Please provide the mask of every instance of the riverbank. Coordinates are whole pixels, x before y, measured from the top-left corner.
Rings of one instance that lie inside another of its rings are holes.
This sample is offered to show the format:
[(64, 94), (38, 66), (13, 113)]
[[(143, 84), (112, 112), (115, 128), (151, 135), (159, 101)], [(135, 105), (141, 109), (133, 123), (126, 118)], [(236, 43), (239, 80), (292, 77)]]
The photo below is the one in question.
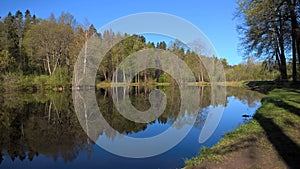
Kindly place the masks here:
[[(103, 82), (97, 83), (96, 87), (99, 89), (100, 88), (116, 87), (118, 86), (122, 87), (123, 86), (159, 86), (172, 86), (176, 85), (176, 84), (165, 82), (166, 83), (161, 83), (153, 81), (154, 82), (149, 82), (131, 83), (124, 83), (120, 82), (120, 83), (107, 82)], [(215, 85), (222, 86), (239, 87), (245, 86), (244, 85), (245, 81), (241, 81), (239, 82), (221, 82), (215, 83)], [(209, 86), (213, 85), (209, 82), (189, 82), (185, 83), (185, 86)]]
[(248, 83), (247, 86), (260, 92), (269, 93), (262, 100), (262, 105), (257, 111), (252, 120), (244, 125), (238, 127), (236, 130), (225, 135), (223, 139), (216, 145), (211, 148), (206, 148), (202, 149), (198, 156), (192, 159), (186, 161), (186, 168), (190, 169), (207, 168), (296, 168), (300, 166), (299, 156), (300, 158), (300, 92), (298, 84), (275, 84), (277, 85), (266, 83)]
[[(0, 92), (13, 91), (23, 91), (32, 92), (48, 90), (56, 91), (60, 91), (76, 89), (76, 87), (72, 87), (72, 79), (68, 78), (64, 78), (64, 76), (56, 75), (51, 76), (43, 75), (23, 75), (22, 73), (18, 74), (11, 73), (0, 76), (1, 83), (0, 84)], [(125, 83), (121, 82), (117, 83), (104, 81), (96, 83), (95, 87), (98, 89), (103, 88), (128, 86), (175, 86), (176, 84), (175, 82), (169, 83), (171, 82), (160, 82), (152, 81), (136, 83)], [(238, 82), (221, 82), (215, 83), (215, 85), (224, 86), (238, 87), (242, 87), (244, 82), (240, 81)], [(185, 86), (209, 86), (213, 85), (209, 82), (188, 82), (183, 84)]]

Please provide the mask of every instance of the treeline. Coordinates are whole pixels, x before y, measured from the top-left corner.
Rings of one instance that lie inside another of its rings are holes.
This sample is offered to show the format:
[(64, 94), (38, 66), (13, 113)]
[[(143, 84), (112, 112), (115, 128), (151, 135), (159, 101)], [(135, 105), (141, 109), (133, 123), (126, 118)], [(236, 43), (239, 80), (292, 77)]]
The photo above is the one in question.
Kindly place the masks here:
[[(7, 16), (2, 19), (0, 23), (1, 32), (0, 47), (0, 73), (2, 81), (1, 85), (7, 88), (26, 90), (61, 88), (65, 88), (70, 87), (72, 79), (73, 68), (76, 61), (77, 57), (87, 41), (92, 35), (104, 41), (117, 36), (123, 36), (124, 40), (112, 48), (107, 54), (101, 64), (98, 71), (97, 82), (103, 81), (108, 82), (112, 82), (112, 76), (120, 62), (129, 55), (144, 48), (156, 48), (170, 51), (177, 55), (180, 59), (184, 60), (192, 70), (198, 82), (199, 81), (209, 81), (207, 74), (201, 61), (195, 52), (188, 50), (184, 50), (180, 43), (176, 41), (169, 46), (164, 42), (160, 42), (156, 44), (146, 41), (143, 36), (131, 35), (127, 34), (123, 35), (109, 31), (104, 32), (103, 35), (98, 33), (92, 24), (87, 23), (83, 24), (78, 24), (73, 15), (66, 13), (62, 13), (57, 19), (52, 13), (48, 19), (38, 18), (27, 10), (24, 15), (19, 10), (14, 15), (9, 12)], [(133, 81), (138, 83), (143, 82), (169, 82), (173, 80), (169, 75), (159, 70), (145, 70), (137, 75)]]
[(27, 90), (32, 90), (41, 88), (48, 89), (46, 88), (65, 87), (71, 84), (72, 70), (78, 54), (79, 54), (80, 50), (87, 39), (96, 32), (96, 30), (93, 25), (86, 22), (85, 26), (77, 23), (74, 16), (68, 13), (63, 13), (56, 19), (52, 13), (48, 19), (41, 19), (32, 14), (27, 9), (24, 15), (19, 10), (14, 15), (9, 12), (7, 16), (2, 19), (0, 23), (0, 73), (2, 80), (2, 87), (7, 88)]
[(242, 81), (252, 81), (250, 80), (257, 81), (276, 80), (278, 80), (280, 76), (279, 70), (275, 68), (271, 68), (264, 62), (255, 62), (253, 59), (249, 58), (248, 60), (242, 63), (232, 66), (227, 63), (226, 59), (221, 60), (223, 64), (227, 81), (237, 81), (235, 82)]
[[(118, 65), (127, 57), (131, 54), (141, 50), (150, 48), (163, 50), (168, 51), (176, 55), (180, 59), (185, 62), (188, 67), (190, 68), (198, 82), (208, 82), (209, 78), (204, 66), (200, 59), (206, 56), (199, 56), (194, 52), (189, 49), (184, 49), (183, 45), (180, 41), (176, 40), (168, 45), (164, 41), (156, 43), (150, 42), (146, 42), (145, 37), (136, 35), (131, 36), (126, 34), (125, 35), (115, 34), (109, 31), (105, 31), (102, 40), (110, 39), (106, 37), (113, 38), (119, 36), (124, 36), (123, 40), (112, 48), (104, 57), (102, 61), (98, 70), (98, 80), (100, 81), (111, 82), (113, 77), (112, 77), (114, 72), (117, 72), (117, 76), (115, 76), (115, 82), (126, 82), (125, 76), (128, 75), (122, 70), (118, 70)], [(146, 69), (139, 73), (135, 77), (131, 77), (133, 83), (149, 83), (147, 82), (169, 83), (174, 84), (175, 80), (168, 74), (161, 70), (153, 69)], [(139, 60), (138, 63), (133, 63), (129, 66), (136, 67), (134, 64), (149, 65), (154, 63), (146, 60)], [(169, 65), (178, 70), (180, 69), (179, 65), (171, 61)], [(164, 56), (160, 56), (163, 58), (154, 61), (158, 68), (163, 60)]]
[[(113, 74), (116, 70), (122, 79), (122, 70), (117, 70), (118, 65), (129, 55), (140, 50), (148, 48), (155, 48), (170, 51), (176, 55), (187, 64), (194, 74), (195, 78), (198, 82), (207, 82), (211, 81), (201, 60), (207, 56), (199, 56), (193, 51), (187, 48), (183, 44), (176, 40), (172, 43), (161, 42), (155, 43), (146, 41), (145, 37), (138, 35), (119, 34), (108, 30), (101, 34), (97, 33), (95, 27), (87, 21), (83, 24), (77, 23), (73, 15), (63, 12), (57, 19), (52, 13), (48, 19), (41, 19), (31, 14), (28, 9), (24, 14), (18, 10), (14, 15), (9, 12), (7, 16), (3, 17), (0, 22), (0, 76), (1, 80), (0, 87), (6, 90), (38, 90), (51, 89), (62, 90), (71, 87), (74, 65), (80, 52), (92, 35), (102, 41), (120, 36), (124, 39), (112, 48), (106, 55), (98, 69), (98, 73), (96, 82), (111, 82)], [(269, 72), (264, 69), (259, 69), (261, 63), (253, 63), (255, 68), (248, 65), (246, 67), (242, 64), (235, 66), (229, 66), (225, 59), (219, 59), (215, 57), (211, 57), (211, 61), (220, 61), (224, 63), (228, 78), (227, 80), (233, 81), (263, 79), (272, 79), (274, 73)], [(160, 70), (147, 69), (139, 73), (136, 77), (132, 77), (134, 83), (147, 83), (151, 82), (158, 83), (176, 83), (167, 73)], [(140, 64), (149, 64), (142, 60)], [(250, 67), (256, 71), (249, 71)], [(241, 75), (241, 69), (244, 71)], [(249, 76), (244, 75), (249, 74)]]

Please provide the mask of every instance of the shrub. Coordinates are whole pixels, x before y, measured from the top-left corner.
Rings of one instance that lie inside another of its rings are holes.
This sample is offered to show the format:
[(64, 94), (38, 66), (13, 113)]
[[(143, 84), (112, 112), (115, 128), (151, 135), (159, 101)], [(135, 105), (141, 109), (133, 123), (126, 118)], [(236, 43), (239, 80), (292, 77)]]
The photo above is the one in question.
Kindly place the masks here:
[(49, 87), (47, 83), (49, 79), (49, 76), (45, 75), (39, 75), (41, 76), (36, 76), (34, 79), (34, 84), (38, 90), (42, 90), (50, 88)]

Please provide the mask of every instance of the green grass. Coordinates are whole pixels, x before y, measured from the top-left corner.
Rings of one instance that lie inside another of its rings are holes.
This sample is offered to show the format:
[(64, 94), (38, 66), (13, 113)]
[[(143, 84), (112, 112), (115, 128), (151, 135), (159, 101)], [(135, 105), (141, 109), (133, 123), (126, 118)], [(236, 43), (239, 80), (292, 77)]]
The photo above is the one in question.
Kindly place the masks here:
[(126, 83), (118, 82), (120, 83), (106, 82), (101, 82), (96, 85), (96, 86), (98, 89), (101, 88), (115, 87), (120, 86), (120, 87), (123, 86), (128, 86), (126, 85), (135, 86), (170, 86), (170, 83), (160, 83), (152, 82), (144, 83), (146, 82), (134, 83)]
[[(118, 82), (120, 83), (106, 82), (101, 82), (96, 84), (96, 87), (99, 88), (107, 88), (113, 86), (124, 86), (128, 85), (133, 86), (174, 86), (174, 84), (167, 82), (159, 82), (151, 81), (149, 82), (131, 83), (126, 83)], [(241, 87), (243, 83), (243, 82), (219, 82), (214, 84), (222, 86), (236, 86)], [(188, 82), (184, 85), (189, 86), (209, 86), (212, 84), (209, 82)]]
[(220, 157), (216, 155), (212, 149), (205, 147), (203, 147), (200, 152), (198, 156), (191, 159), (185, 160), (186, 167), (187, 166), (193, 166), (202, 162), (206, 160), (210, 160), (219, 161), (220, 159)]
[(288, 167), (298, 166), (293, 162), (298, 160), (292, 159), (299, 157), (300, 137), (300, 90), (290, 87), (290, 84), (287, 89), (286, 86), (273, 86), (270, 84), (266, 84), (263, 86), (259, 86), (266, 90), (273, 90), (262, 99), (262, 106), (259, 108), (254, 116), (254, 119), (245, 124), (240, 126), (232, 132), (226, 134), (222, 140), (216, 145), (211, 148), (204, 148), (200, 151), (199, 155), (191, 159), (185, 161), (187, 167), (191, 166), (195, 166), (205, 162), (222, 163), (226, 156), (227, 156), (233, 152), (238, 152), (250, 145), (258, 146), (262, 149), (266, 148), (269, 152), (270, 148), (272, 153), (278, 154)]
[(185, 162), (186, 166), (194, 166), (206, 161), (213, 161), (217, 163), (222, 161), (222, 156), (228, 153), (236, 151), (250, 142), (257, 139), (255, 137), (253, 134), (258, 134), (263, 132), (263, 130), (257, 121), (253, 120), (251, 121), (250, 121), (246, 124), (237, 128), (237, 129), (232, 132), (226, 134), (224, 137), (218, 144), (211, 148), (205, 148), (207, 147), (202, 148), (197, 156), (191, 159), (186, 160)]

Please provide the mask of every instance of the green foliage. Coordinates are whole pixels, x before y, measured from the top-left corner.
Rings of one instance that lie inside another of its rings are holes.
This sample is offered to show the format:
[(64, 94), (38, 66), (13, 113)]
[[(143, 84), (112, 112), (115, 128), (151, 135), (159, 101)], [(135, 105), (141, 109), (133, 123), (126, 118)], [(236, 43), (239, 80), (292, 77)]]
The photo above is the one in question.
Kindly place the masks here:
[(35, 87), (33, 81), (34, 81), (33, 78), (34, 80), (33, 76), (29, 75), (30, 76), (26, 76), (21, 74), (19, 83), (18, 84), (18, 88), (21, 90), (29, 91), (33, 92), (31, 91), (35, 90)]
[(34, 90), (33, 77), (34, 76), (27, 76), (21, 73), (7, 73), (2, 75), (3, 82), (2, 83), (2, 90), (17, 90), (28, 91), (32, 91)]
[(162, 75), (161, 74), (158, 80), (159, 83), (170, 83), (172, 79), (169, 74), (168, 74), (164, 72)]
[(69, 79), (66, 68), (57, 68), (49, 78), (47, 82), (48, 87), (53, 88), (57, 87), (61, 87), (65, 88), (66, 87), (69, 85), (70, 85), (71, 80)]
[(248, 61), (244, 63), (239, 64), (234, 66), (224, 66), (225, 68), (226, 80), (229, 81), (248, 81), (253, 80), (257, 81), (262, 80), (273, 80), (277, 78), (278, 78), (279, 74), (280, 76), (279, 71), (271, 69), (268, 69), (270, 70), (264, 68), (262, 63), (258, 62), (259, 63), (254, 62), (250, 59), (248, 59)]
[(72, 57), (76, 57), (71, 55), (71, 45), (73, 45), (74, 31), (69, 24), (57, 23), (56, 22), (43, 20), (41, 23), (32, 26), (26, 33), (24, 39), (26, 50), (29, 57), (29, 61), (34, 64), (36, 68), (40, 68), (42, 70), (48, 70), (42, 73), (46, 73), (50, 75), (54, 72), (57, 67), (62, 66), (70, 68), (70, 60), (73, 60)]
[(34, 84), (37, 88), (39, 90), (43, 90), (47, 88), (48, 80), (49, 80), (49, 76), (45, 75), (39, 75), (41, 76), (36, 76), (34, 79)]
[(243, 50), (245, 52), (245, 56), (254, 56), (263, 58), (267, 63), (272, 65), (276, 64), (278, 66), (280, 73), (280, 78), (284, 80), (288, 79), (286, 58), (292, 53), (293, 57), (293, 80), (297, 80), (296, 77), (297, 72), (296, 67), (296, 55), (298, 55), (298, 60), (300, 64), (300, 34), (295, 31), (299, 29), (299, 13), (300, 1), (282, 0), (275, 1), (271, 0), (262, 0), (258, 1), (254, 0), (239, 0), (237, 3), (239, 7), (238, 11), (238, 15), (243, 21), (238, 27), (239, 32), (241, 35)]
[(2, 50), (0, 53), (0, 72), (5, 72), (9, 70), (10, 70), (11, 66), (15, 63), (15, 60), (7, 50)]
[(2, 81), (1, 85), (3, 86), (1, 86), (2, 90), (10, 90), (6, 88), (9, 88), (7, 87), (14, 89), (18, 89), (18, 85), (20, 81), (20, 76), (18, 74), (14, 73), (5, 73), (7, 74), (3, 74), (1, 77)]
[[(110, 31), (105, 31), (102, 35), (98, 34), (94, 26), (87, 22), (83, 25), (77, 24), (74, 16), (68, 13), (63, 13), (57, 18), (53, 15), (48, 19), (38, 19), (27, 10), (24, 14), (18, 10), (14, 15), (10, 13), (0, 21), (0, 71), (4, 78), (9, 81), (1, 83), (2, 88), (21, 90), (40, 90), (58, 88), (67, 88), (71, 83), (73, 68), (80, 52), (88, 40), (92, 35), (100, 40), (108, 41), (115, 38), (122, 38), (123, 40), (110, 49), (102, 61), (97, 73), (96, 79), (96, 83), (108, 83), (112, 81), (113, 72), (118, 71), (117, 82), (124, 82), (127, 74), (122, 70), (116, 70), (119, 64), (128, 56), (136, 52), (146, 48), (155, 48), (168, 51), (178, 56), (191, 70), (197, 82), (208, 82), (211, 80), (202, 61), (204, 59), (210, 62), (216, 62), (220, 61), (224, 65), (227, 81), (259, 80), (274, 79), (278, 77), (278, 67), (270, 66), (273, 62), (255, 63), (251, 61), (233, 66), (228, 65), (227, 59), (219, 59), (215, 57), (199, 56), (196, 52), (189, 49), (181, 42), (177, 40), (172, 44), (168, 45), (164, 42), (160, 42), (156, 44), (146, 41), (145, 37), (138, 35), (121, 34)], [(175, 83), (170, 76), (160, 70), (148, 69), (138, 73), (131, 82), (140, 84)], [(148, 65), (152, 63), (147, 63), (146, 60), (140, 60), (130, 65), (137, 68), (137, 64)], [(174, 69), (180, 69), (180, 65), (173, 64)], [(257, 16), (253, 13), (245, 13), (245, 15)], [(159, 65), (161, 61), (160, 59), (154, 63)], [(265, 10), (258, 13), (263, 15)], [(264, 65), (269, 65), (267, 70)], [(255, 24), (251, 22), (249, 27)], [(262, 19), (259, 24), (264, 23)], [(244, 7), (241, 3), (241, 8)]]
[[(0, 71), (6, 81), (1, 83), (2, 88), (6, 90), (25, 90), (46, 89), (50, 89), (58, 87), (64, 87), (71, 83), (71, 79), (72, 71), (76, 58), (86, 39), (95, 33), (95, 29), (92, 25), (84, 29), (83, 30), (81, 25), (76, 25), (75, 17), (68, 13), (62, 13), (58, 19), (55, 19), (54, 15), (48, 20), (42, 19), (38, 19), (28, 11), (27, 9), (23, 18), (23, 13), (18, 10), (14, 16), (10, 13), (0, 21)], [(84, 36), (88, 33), (88, 37)]]
[(1, 89), (4, 90), (8, 91), (12, 90), (31, 91), (40, 90), (61, 88), (66, 88), (71, 85), (70, 80), (67, 74), (66, 68), (57, 68), (57, 70), (51, 75), (53, 76), (43, 75), (36, 76), (30, 75), (25, 75), (21, 73), (7, 73), (2, 75), (1, 78), (4, 80), (1, 84)]

